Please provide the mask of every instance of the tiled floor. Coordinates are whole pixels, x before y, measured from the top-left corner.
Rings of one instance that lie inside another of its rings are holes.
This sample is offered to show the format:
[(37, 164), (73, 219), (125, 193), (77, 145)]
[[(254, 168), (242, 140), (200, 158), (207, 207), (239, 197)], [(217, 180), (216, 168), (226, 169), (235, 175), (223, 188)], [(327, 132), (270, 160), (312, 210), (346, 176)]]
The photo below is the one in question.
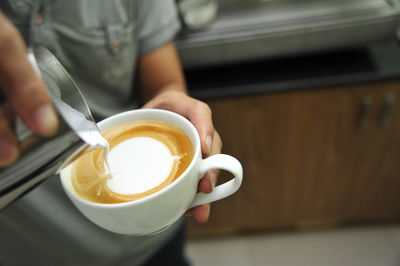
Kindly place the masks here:
[(287, 266), (400, 266), (400, 225), (386, 226), (356, 227), (324, 231), (300, 232), (231, 237), (211, 239), (190, 240), (186, 251), (194, 266)]

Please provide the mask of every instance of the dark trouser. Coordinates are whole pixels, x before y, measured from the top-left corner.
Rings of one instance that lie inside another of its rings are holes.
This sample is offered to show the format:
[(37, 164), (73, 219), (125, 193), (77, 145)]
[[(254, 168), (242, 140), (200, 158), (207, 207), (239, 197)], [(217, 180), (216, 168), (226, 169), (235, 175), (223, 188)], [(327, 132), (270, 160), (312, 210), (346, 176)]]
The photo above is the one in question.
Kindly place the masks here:
[(185, 255), (185, 251), (186, 233), (185, 227), (183, 222), (183, 225), (179, 229), (173, 238), (168, 241), (151, 259), (146, 262), (143, 266), (156, 266), (160, 265), (183, 266), (188, 266), (190, 265)]

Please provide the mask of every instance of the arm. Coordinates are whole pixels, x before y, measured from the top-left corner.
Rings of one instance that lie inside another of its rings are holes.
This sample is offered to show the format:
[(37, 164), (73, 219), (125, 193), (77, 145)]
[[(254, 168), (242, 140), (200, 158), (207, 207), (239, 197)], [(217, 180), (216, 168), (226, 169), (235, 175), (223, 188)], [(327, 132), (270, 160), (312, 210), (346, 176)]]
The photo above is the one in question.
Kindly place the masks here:
[[(145, 103), (144, 108), (158, 108), (173, 111), (182, 115), (189, 119), (194, 125), (199, 133), (201, 141), (203, 156), (207, 157), (213, 154), (220, 153), (222, 144), (220, 137), (213, 127), (210, 108), (204, 103), (188, 96), (186, 87), (179, 59), (173, 43), (170, 42), (141, 57), (138, 63), (138, 80)], [(218, 174), (218, 171), (210, 171), (200, 180), (198, 190), (204, 193), (210, 193), (215, 185)], [(194, 215), (197, 221), (202, 222), (206, 222), (209, 216), (210, 208), (209, 204), (196, 207), (186, 213), (189, 215)]]
[(173, 43), (170, 42), (147, 54), (139, 58), (138, 67), (138, 79), (143, 99), (146, 102), (152, 99), (164, 91), (174, 91), (187, 93), (186, 87), (181, 67), (177, 53)]

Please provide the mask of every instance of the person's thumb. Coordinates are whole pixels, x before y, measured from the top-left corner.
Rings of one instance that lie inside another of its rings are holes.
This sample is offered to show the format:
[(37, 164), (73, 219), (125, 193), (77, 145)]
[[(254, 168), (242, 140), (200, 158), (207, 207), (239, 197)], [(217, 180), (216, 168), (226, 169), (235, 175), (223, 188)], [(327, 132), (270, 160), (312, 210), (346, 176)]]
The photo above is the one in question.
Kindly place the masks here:
[(28, 60), (25, 46), (20, 35), (13, 25), (3, 16), (0, 13), (0, 87), (3, 91), (8, 102), (10, 102), (13, 110), (33, 132), (42, 135), (50, 135), (55, 132), (58, 126), (58, 120), (45, 86), (42, 80), (37, 76)]

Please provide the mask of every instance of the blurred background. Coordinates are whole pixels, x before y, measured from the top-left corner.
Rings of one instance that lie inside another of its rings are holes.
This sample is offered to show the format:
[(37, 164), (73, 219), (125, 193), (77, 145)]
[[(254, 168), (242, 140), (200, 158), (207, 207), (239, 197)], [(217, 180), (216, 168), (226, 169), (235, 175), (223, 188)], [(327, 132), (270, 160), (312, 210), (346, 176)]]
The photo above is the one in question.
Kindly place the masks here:
[[(177, 4), (184, 28), (175, 41), (184, 66), (191, 95), (208, 103), (212, 109), (216, 128), (220, 133), (224, 142), (223, 152), (234, 156), (242, 162), (244, 169), (244, 184), (235, 195), (213, 204), (210, 221), (205, 225), (189, 221), (189, 246), (187, 251), (195, 265), (381, 265), (400, 265), (400, 28), (400, 0), (180, 0)], [(219, 181), (225, 181), (230, 176), (224, 172)]]

